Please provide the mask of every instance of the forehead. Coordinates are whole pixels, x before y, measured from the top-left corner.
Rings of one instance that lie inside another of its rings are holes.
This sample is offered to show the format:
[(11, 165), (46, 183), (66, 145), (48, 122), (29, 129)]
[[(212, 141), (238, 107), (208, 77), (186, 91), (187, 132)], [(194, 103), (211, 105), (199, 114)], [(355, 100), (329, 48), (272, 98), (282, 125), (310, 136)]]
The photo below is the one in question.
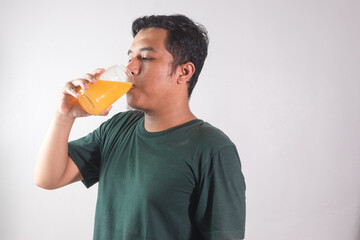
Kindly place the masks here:
[(148, 28), (140, 30), (136, 35), (130, 48), (131, 51), (136, 51), (142, 48), (146, 47), (150, 47), (155, 49), (156, 50), (160, 50), (165, 49), (165, 42), (167, 35), (167, 31), (165, 30), (166, 29), (150, 27), (152, 28)]

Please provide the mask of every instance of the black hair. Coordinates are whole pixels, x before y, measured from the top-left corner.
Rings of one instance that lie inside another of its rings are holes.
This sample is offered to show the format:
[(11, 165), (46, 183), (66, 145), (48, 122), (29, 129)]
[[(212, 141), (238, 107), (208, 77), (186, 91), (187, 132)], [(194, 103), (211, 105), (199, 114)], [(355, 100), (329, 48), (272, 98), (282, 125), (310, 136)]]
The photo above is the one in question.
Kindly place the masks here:
[(205, 60), (207, 56), (209, 40), (207, 35), (207, 31), (203, 25), (196, 23), (184, 15), (153, 15), (137, 18), (132, 25), (132, 32), (133, 38), (142, 29), (153, 27), (167, 30), (167, 38), (165, 42), (165, 47), (169, 53), (173, 55), (172, 75), (177, 67), (188, 62), (192, 62), (195, 66), (195, 72), (189, 81), (188, 92), (189, 99), (193, 90), (193, 89), (197, 82)]

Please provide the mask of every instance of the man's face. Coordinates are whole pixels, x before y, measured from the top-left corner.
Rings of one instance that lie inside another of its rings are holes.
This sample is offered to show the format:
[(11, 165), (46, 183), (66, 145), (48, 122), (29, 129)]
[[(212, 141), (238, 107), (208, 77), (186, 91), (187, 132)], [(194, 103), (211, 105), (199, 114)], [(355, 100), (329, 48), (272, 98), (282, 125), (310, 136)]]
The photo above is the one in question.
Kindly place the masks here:
[(176, 92), (176, 74), (172, 74), (172, 68), (173, 56), (165, 49), (165, 42), (167, 35), (166, 30), (159, 28), (148, 28), (140, 30), (134, 39), (128, 53), (129, 59), (128, 69), (133, 73), (134, 77), (133, 81), (134, 85), (132, 89), (127, 94), (127, 99), (129, 106), (138, 109), (149, 112), (158, 110), (163, 108), (170, 104), (171, 100)]

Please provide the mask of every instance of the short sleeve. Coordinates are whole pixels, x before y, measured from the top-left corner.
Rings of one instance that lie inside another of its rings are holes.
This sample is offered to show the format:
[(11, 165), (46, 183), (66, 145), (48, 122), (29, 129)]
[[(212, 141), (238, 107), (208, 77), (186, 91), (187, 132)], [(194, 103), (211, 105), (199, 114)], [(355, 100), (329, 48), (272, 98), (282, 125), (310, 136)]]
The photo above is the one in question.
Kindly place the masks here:
[(223, 148), (214, 154), (201, 171), (199, 181), (199, 185), (197, 193), (198, 197), (198, 204), (195, 216), (195, 221), (205, 240), (243, 239), (245, 234), (245, 215), (246, 217), (245, 192), (246, 187), (243, 174), (242, 173), (240, 160), (235, 146), (229, 146)]
[(101, 142), (100, 137), (100, 127), (94, 131), (86, 136), (76, 140), (68, 143), (68, 153), (69, 155), (77, 166), (82, 175), (84, 179), (82, 181), (87, 188), (91, 187), (93, 184), (97, 183), (99, 179), (99, 175), (101, 158), (101, 153), (100, 146)]

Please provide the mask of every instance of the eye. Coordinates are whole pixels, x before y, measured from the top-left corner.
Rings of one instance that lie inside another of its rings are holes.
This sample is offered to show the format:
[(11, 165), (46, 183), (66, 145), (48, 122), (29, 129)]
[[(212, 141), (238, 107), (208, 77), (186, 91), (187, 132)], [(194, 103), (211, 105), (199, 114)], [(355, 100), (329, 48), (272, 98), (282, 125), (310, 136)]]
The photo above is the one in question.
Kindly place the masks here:
[(152, 60), (152, 58), (142, 57), (142, 60), (146, 62), (148, 62)]
[(129, 59), (128, 62), (129, 63), (133, 60), (131, 59)]

